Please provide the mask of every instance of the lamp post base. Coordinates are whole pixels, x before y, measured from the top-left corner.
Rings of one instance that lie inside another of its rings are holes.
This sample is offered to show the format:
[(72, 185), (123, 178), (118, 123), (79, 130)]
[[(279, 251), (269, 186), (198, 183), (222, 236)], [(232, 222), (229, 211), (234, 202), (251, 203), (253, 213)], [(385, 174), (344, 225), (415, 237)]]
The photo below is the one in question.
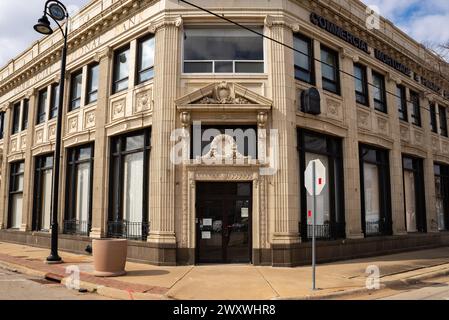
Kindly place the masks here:
[(59, 264), (63, 263), (63, 262), (62, 258), (57, 255), (56, 256), (50, 255), (50, 256), (46, 258), (45, 263), (48, 264)]

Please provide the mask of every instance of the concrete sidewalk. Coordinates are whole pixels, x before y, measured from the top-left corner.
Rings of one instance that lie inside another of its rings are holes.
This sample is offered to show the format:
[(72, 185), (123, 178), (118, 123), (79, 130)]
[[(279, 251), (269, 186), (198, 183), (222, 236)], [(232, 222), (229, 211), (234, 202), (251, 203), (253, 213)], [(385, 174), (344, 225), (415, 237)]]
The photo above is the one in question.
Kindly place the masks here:
[(259, 267), (248, 265), (217, 265), (162, 267), (138, 263), (126, 262), (127, 275), (114, 278), (100, 278), (92, 276), (93, 267), (91, 256), (60, 252), (65, 264), (48, 265), (43, 262), (50, 251), (46, 249), (0, 242), (0, 267), (24, 273), (57, 279), (64, 283), (68, 282), (66, 268), (75, 265), (80, 269), (81, 287), (108, 297), (122, 299), (199, 299), (242, 300), (253, 299), (257, 300), (268, 299), (327, 299), (340, 297), (344, 295), (353, 295), (359, 292), (366, 292), (366, 270), (368, 266), (377, 266), (380, 271), (382, 288), (399, 283), (409, 283), (449, 274), (449, 247), (405, 253), (319, 265), (317, 269), (317, 285), (320, 290), (311, 292), (311, 267), (285, 268)]

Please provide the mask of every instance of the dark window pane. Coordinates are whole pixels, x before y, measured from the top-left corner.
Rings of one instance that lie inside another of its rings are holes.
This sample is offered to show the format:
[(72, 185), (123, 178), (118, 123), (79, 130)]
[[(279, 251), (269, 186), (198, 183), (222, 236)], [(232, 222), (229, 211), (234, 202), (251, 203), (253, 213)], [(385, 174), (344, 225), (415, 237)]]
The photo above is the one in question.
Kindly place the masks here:
[(26, 130), (28, 126), (28, 122), (29, 104), (29, 100), (27, 99), (26, 98), (23, 102), (22, 126), (22, 130)]
[(91, 65), (88, 70), (87, 92), (87, 104), (93, 103), (93, 102), (97, 101), (97, 97), (99, 77), (99, 66), (100, 65), (96, 64), (95, 65)]
[(113, 89), (114, 93), (124, 90), (128, 88), (129, 64), (129, 48), (115, 52), (114, 63), (114, 84)]
[(264, 64), (261, 62), (235, 62), (235, 72), (238, 73), (263, 73), (264, 69)]
[(397, 98), (396, 96), (398, 111), (400, 120), (408, 121), (407, 103), (406, 98), (406, 91), (404, 86), (397, 86), (396, 92)]
[(431, 105), (430, 103), (429, 110), (430, 114), (431, 128), (432, 132), (437, 133), (438, 133), (437, 122), (436, 107), (434, 103), (432, 103)]
[(21, 102), (17, 103), (13, 106), (13, 121), (12, 130), (12, 134), (15, 134), (19, 132), (20, 118), (20, 110)]
[(144, 146), (144, 134), (140, 135), (126, 137), (126, 145), (125, 150), (128, 151), (143, 148)]
[(231, 61), (215, 61), (215, 72), (218, 73), (233, 73), (233, 62)]
[(82, 72), (80, 71), (72, 75), (71, 82), (71, 91), (70, 98), (71, 96), (70, 110), (72, 110), (80, 107), (81, 103), (82, 82)]
[(4, 133), (4, 118), (5, 114), (4, 112), (0, 112), (0, 139), (3, 139)]
[(411, 113), (412, 122), (414, 125), (421, 126), (421, 114), (419, 98), (419, 94), (415, 92), (411, 91), (410, 93), (410, 97), (412, 104), (412, 115)]
[(321, 47), (321, 57), (322, 75), (323, 89), (334, 93), (339, 94), (339, 82), (338, 59), (338, 54), (332, 50)]
[(440, 133), (441, 135), (446, 137), (448, 136), (447, 121), (446, 108), (442, 106), (439, 106), (439, 110), (440, 128)]
[(294, 48), (300, 52), (294, 52), (295, 74), (295, 78), (302, 81), (309, 83), (313, 83), (313, 79), (314, 61), (313, 56), (312, 43), (311, 39), (304, 37), (301, 35), (294, 35)]
[(374, 88), (373, 93), (374, 99), (375, 109), (382, 112), (387, 112), (386, 103), (385, 81), (383, 76), (377, 73), (373, 72), (373, 82)]
[(184, 65), (184, 72), (187, 73), (212, 73), (212, 62), (185, 62)]
[(57, 116), (59, 101), (59, 84), (53, 84), (51, 88), (51, 94), (50, 113), (50, 119), (51, 119)]
[(354, 67), (355, 85), (356, 101), (359, 103), (367, 105), (368, 103), (367, 84), (366, 73), (366, 69), (365, 67), (361, 65), (355, 64)]
[(47, 88), (43, 88), (39, 93), (38, 105), (37, 120), (37, 124), (43, 123), (46, 119), (46, 114), (47, 94)]

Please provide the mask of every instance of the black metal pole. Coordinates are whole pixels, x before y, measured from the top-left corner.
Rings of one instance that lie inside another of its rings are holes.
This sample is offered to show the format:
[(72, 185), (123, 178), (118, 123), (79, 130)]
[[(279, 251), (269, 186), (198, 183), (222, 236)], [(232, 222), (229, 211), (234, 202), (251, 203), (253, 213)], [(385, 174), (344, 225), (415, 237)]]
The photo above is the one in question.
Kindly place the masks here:
[(53, 174), (52, 180), (53, 180), (52, 202), (51, 209), (52, 216), (51, 235), (51, 254), (46, 258), (47, 263), (61, 263), (62, 260), (58, 253), (58, 235), (59, 231), (58, 222), (58, 212), (59, 190), (61, 147), (61, 134), (62, 128), (63, 104), (65, 81), (65, 75), (67, 52), (68, 20), (67, 22), (66, 20), (64, 38), (64, 44), (62, 49), (61, 66), (59, 86), (59, 94), (57, 118), (56, 129), (56, 139), (54, 155)]

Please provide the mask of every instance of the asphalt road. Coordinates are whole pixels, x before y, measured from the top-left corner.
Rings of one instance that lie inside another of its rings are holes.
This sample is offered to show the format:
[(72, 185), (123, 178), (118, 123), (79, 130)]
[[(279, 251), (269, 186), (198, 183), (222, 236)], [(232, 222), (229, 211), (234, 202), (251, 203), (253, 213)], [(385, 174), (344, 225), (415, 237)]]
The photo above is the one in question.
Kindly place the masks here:
[(449, 282), (447, 278), (442, 281), (433, 281), (424, 287), (410, 290), (386, 297), (379, 300), (449, 300)]
[(106, 298), (96, 294), (90, 293), (81, 293), (75, 290), (70, 290), (59, 283), (57, 283), (40, 278), (33, 277), (5, 270), (0, 268), (0, 300), (105, 300)]

